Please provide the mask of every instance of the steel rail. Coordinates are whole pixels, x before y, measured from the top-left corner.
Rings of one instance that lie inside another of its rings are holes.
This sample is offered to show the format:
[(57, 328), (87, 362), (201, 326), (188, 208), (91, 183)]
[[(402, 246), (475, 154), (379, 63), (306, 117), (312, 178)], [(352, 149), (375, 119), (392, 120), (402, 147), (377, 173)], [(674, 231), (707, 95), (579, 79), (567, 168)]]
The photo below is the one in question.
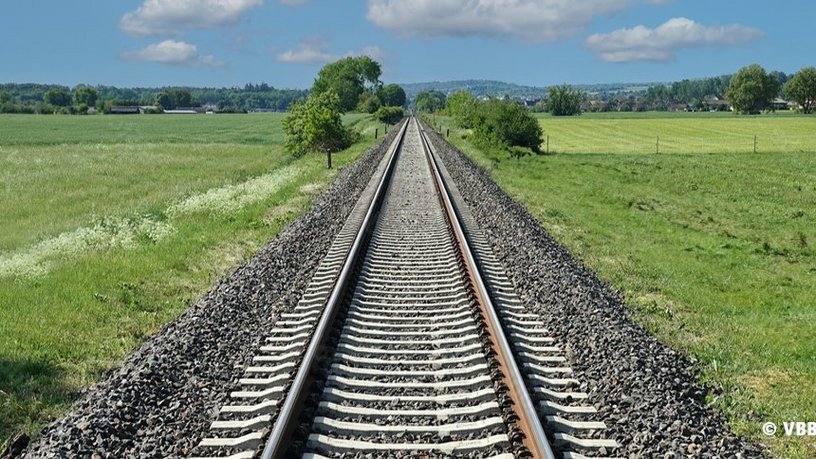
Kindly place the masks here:
[(306, 397), (312, 373), (320, 353), (332, 328), (336, 315), (342, 304), (347, 288), (347, 284), (352, 277), (359, 257), (363, 251), (365, 240), (373, 227), (374, 217), (382, 202), (410, 121), (410, 119), (405, 122), (390, 149), (390, 159), (376, 189), (366, 214), (336, 282), (295, 377), (275, 422), (262, 454), (262, 459), (280, 459), (285, 457), (291, 436), (296, 426), (300, 409)]
[[(293, 434), (299, 421), (300, 410), (307, 396), (313, 373), (339, 310), (342, 306), (349, 282), (353, 277), (360, 258), (365, 249), (366, 242), (376, 221), (376, 215), (381, 207), (412, 117), (405, 122), (390, 148), (388, 162), (367, 210), (365, 217), (345, 260), (319, 322), (306, 350), (301, 364), (276, 419), (262, 454), (262, 459), (281, 459), (285, 457)], [(434, 178), (434, 184), (463, 259), (467, 273), (486, 324), (487, 331), (496, 353), (503, 380), (509, 389), (508, 394), (519, 417), (519, 425), (524, 436), (523, 442), (535, 459), (555, 459), (535, 408), (504, 332), (499, 318), (483, 280), (477, 263), (460, 222), (458, 214), (449, 194), (449, 189), (440, 172), (432, 146), (425, 136), (424, 127), (417, 120), (422, 147)]]
[(486, 321), (487, 329), (493, 345), (505, 384), (508, 385), (510, 397), (516, 408), (521, 429), (525, 436), (523, 442), (535, 459), (555, 459), (554, 454), (544, 431), (536, 409), (515, 359), (510, 345), (503, 330), (502, 325), (483, 280), (477, 263), (459, 220), (459, 216), (450, 197), (448, 186), (441, 175), (433, 149), (424, 132), (424, 127), (420, 124), (420, 135), (425, 153), (431, 167), (435, 183), (458, 245), (463, 256), (467, 272), (473, 286), (479, 306)]

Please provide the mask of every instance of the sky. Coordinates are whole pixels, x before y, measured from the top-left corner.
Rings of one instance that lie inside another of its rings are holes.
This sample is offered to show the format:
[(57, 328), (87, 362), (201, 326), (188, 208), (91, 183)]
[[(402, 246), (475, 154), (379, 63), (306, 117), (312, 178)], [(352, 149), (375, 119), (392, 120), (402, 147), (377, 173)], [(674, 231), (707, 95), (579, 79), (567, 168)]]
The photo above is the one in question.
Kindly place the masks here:
[(279, 88), (309, 88), (322, 65), (345, 56), (367, 54), (383, 64), (383, 81), (404, 83), (466, 79), (489, 79), (527, 85), (665, 82), (733, 73), (743, 66), (758, 62), (767, 69), (791, 73), (803, 67), (816, 65), (816, 36), (813, 32), (816, 3), (812, 0), (706, 0), (84, 0), (3, 0), (0, 18), (0, 82), (22, 82), (132, 86), (192, 86), (225, 87), (264, 82)]

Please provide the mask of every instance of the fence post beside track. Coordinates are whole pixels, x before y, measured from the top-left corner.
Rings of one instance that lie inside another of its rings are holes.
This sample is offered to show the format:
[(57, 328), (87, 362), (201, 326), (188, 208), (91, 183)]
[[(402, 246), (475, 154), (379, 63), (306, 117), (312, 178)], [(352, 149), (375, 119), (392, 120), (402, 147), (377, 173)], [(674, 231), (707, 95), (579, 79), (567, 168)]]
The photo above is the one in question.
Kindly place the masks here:
[(757, 153), (757, 137), (755, 134), (753, 137), (753, 153)]

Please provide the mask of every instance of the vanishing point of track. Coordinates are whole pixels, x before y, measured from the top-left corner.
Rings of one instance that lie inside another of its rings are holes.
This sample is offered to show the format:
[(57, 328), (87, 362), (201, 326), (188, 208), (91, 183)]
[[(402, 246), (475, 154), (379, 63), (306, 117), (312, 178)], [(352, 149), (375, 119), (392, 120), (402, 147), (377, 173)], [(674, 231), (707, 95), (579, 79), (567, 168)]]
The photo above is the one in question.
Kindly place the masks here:
[(582, 384), (571, 377), (567, 361), (538, 316), (526, 312), (438, 158), (419, 121), (411, 117), (402, 127), (296, 307), (278, 320), (233, 393), (195, 452), (197, 457), (234, 459), (299, 457), (312, 458), (371, 457), (566, 458), (605, 455), (618, 444), (601, 436), (605, 424), (586, 420), (596, 409), (586, 404), (587, 393), (576, 391)]

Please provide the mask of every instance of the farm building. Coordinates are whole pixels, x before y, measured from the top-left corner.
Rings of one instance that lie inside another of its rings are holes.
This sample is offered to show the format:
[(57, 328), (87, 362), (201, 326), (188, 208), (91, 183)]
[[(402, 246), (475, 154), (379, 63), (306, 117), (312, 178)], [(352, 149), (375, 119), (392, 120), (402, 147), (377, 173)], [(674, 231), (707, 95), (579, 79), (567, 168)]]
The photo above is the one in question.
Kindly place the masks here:
[(109, 113), (119, 115), (136, 115), (141, 114), (140, 107), (136, 106), (112, 106)]
[(164, 113), (167, 114), (191, 114), (193, 115), (198, 114), (205, 113), (206, 110), (202, 107), (180, 107), (170, 110), (165, 110)]

